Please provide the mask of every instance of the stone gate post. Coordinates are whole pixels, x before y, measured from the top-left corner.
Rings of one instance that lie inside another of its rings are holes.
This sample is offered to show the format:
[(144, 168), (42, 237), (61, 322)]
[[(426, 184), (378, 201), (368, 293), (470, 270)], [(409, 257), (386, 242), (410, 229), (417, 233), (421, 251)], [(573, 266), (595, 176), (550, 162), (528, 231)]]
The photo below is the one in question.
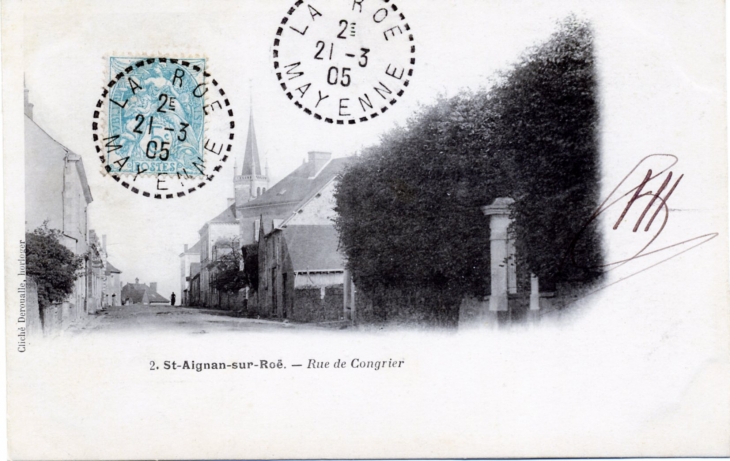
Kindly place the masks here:
[(516, 280), (514, 266), (514, 256), (515, 250), (514, 243), (508, 234), (508, 228), (510, 224), (509, 207), (515, 201), (509, 197), (496, 198), (492, 204), (482, 207), (483, 214), (490, 217), (490, 256), (491, 293), (489, 299), (489, 312), (508, 312), (508, 293), (516, 291)]
[(343, 275), (343, 309), (344, 307), (343, 317), (345, 320), (349, 320), (354, 323), (356, 319), (355, 318), (355, 287), (352, 278), (351, 272), (346, 268)]

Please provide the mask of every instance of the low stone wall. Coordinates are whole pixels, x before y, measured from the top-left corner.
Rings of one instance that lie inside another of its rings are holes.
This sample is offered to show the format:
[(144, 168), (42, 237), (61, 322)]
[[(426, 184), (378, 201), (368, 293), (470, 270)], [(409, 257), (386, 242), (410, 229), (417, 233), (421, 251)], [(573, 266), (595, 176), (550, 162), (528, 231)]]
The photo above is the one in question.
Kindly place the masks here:
[(321, 288), (317, 287), (303, 287), (295, 289), (294, 298), (294, 304), (291, 309), (290, 314), (290, 319), (299, 322), (312, 322), (335, 321), (340, 320), (343, 316), (343, 289), (342, 285)]
[(455, 299), (444, 296), (439, 297), (433, 290), (410, 290), (388, 289), (369, 295), (361, 291), (356, 292), (356, 306), (355, 323), (376, 324), (382, 323), (393, 324), (434, 326), (453, 327), (458, 323), (460, 300)]

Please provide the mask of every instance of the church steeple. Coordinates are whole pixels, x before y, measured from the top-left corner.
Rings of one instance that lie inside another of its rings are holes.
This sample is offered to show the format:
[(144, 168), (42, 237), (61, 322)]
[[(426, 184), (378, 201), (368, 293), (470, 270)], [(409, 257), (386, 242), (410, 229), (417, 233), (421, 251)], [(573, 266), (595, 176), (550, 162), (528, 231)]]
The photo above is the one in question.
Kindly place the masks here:
[(253, 112), (251, 107), (249, 122), (248, 132), (241, 175), (246, 176), (254, 175), (258, 176), (262, 176), (261, 166), (255, 132)]
[(238, 157), (237, 155), (235, 166), (234, 179), (235, 197), (236, 205), (240, 206), (264, 193), (269, 185), (268, 171), (262, 172), (261, 164), (254, 126), (253, 110), (251, 105), (248, 130), (243, 159), (240, 172), (239, 169)]

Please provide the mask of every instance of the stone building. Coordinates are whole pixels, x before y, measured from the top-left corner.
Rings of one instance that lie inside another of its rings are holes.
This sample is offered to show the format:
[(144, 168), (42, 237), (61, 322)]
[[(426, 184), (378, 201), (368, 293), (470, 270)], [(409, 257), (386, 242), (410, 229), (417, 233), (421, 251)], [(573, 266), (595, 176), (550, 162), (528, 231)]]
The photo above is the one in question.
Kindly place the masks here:
[[(251, 111), (245, 149), (235, 155), (233, 189), (234, 198), (229, 198), (227, 208), (203, 225), (199, 231), (199, 241), (188, 249), (187, 245), (180, 255), (182, 300), (185, 305), (191, 305), (233, 308), (242, 303), (244, 294), (220, 294), (211, 285), (214, 275), (213, 264), (219, 256), (231, 249), (234, 244), (240, 249), (240, 222), (236, 210), (265, 193), (269, 186), (268, 169), (262, 169), (259, 151), (255, 131), (253, 114)], [(195, 280), (197, 285), (195, 296), (191, 295), (192, 291), (191, 282), (193, 276), (199, 277)], [(199, 263), (199, 273), (192, 276), (190, 268), (195, 263)]]
[[(200, 227), (198, 243), (181, 253), (181, 292), (185, 294), (183, 298), (187, 305), (218, 307), (234, 309), (242, 307), (249, 293), (245, 290), (234, 294), (216, 292), (211, 283), (215, 275), (213, 265), (221, 254), (258, 242), (260, 233), (264, 230), (263, 235), (276, 232), (284, 222), (288, 226), (323, 226), (313, 229), (302, 227), (271, 236), (269, 252), (273, 247), (299, 256), (299, 245), (310, 245), (313, 251), (302, 259), (295, 256), (293, 267), (281, 272), (283, 265), (275, 266), (280, 273), (275, 283), (265, 282), (264, 287), (279, 290), (275, 297), (271, 291), (261, 292), (261, 277), (257, 296), (268, 296), (265, 300), (250, 300), (249, 306), (261, 304), (262, 314), (283, 317), (287, 311), (279, 297), (286, 286), (293, 295), (295, 279), (298, 288), (304, 290), (305, 279), (298, 276), (309, 267), (308, 281), (317, 280), (314, 285), (306, 285), (321, 295), (321, 286), (329, 287), (328, 293), (339, 284), (338, 310), (342, 310), (342, 284), (343, 262), (337, 252), (337, 238), (333, 227), (335, 178), (355, 157), (333, 159), (330, 152), (311, 151), (303, 164), (276, 184), (269, 187), (268, 171), (262, 170), (252, 113), (249, 122), (246, 144), (242, 157), (236, 156), (234, 179), (235, 199), (230, 199), (227, 209)], [(319, 267), (329, 259), (316, 258), (310, 261), (321, 249), (323, 254), (331, 255), (336, 262), (332, 268)], [(301, 240), (294, 249), (284, 244), (295, 236), (307, 236), (308, 244)], [(330, 275), (316, 275), (313, 264), (317, 266), (317, 270), (332, 269)], [(193, 273), (193, 264), (198, 264), (199, 272)], [(289, 277), (285, 285), (280, 285), (284, 277)], [(292, 312), (298, 318), (310, 317)], [(262, 255), (260, 248), (260, 269)], [(321, 238), (317, 239), (318, 230)]]
[[(49, 136), (33, 119), (33, 106), (28, 99), (28, 90), (25, 89), (25, 118), (24, 122), (25, 154), (25, 177), (26, 231), (30, 232), (46, 223), (49, 228), (61, 230), (61, 243), (76, 255), (85, 255), (90, 248), (89, 231), (88, 208), (93, 199), (88, 183), (82, 158)], [(72, 293), (62, 307), (61, 321), (73, 321), (95, 307), (90, 305), (87, 291), (90, 283), (94, 283), (89, 278), (93, 270), (87, 261), (82, 276), (76, 280)]]
[[(339, 249), (339, 235), (334, 227), (336, 174), (354, 158), (337, 159), (336, 166), (326, 173), (328, 180), (311, 182), (311, 188), (283, 221), (274, 219), (259, 230), (259, 266), (258, 315), (290, 319), (303, 322), (339, 320), (345, 318), (345, 263), (343, 254)], [(271, 193), (275, 193), (286, 179), (271, 189)]]
[(86, 292), (86, 304), (88, 313), (95, 313), (103, 308), (105, 295), (106, 281), (106, 261), (107, 257), (105, 249), (94, 230), (89, 230), (89, 252), (87, 253), (86, 268), (86, 279), (87, 283)]
[(200, 306), (200, 263), (192, 263), (190, 266), (190, 276), (188, 282), (188, 287), (186, 293), (187, 301), (189, 306)]
[(212, 265), (220, 255), (226, 252), (234, 246), (239, 247), (239, 224), (235, 214), (235, 204), (231, 204), (225, 211), (206, 223), (199, 231), (200, 239), (200, 298), (199, 302), (201, 306), (220, 306), (221, 300), (221, 294), (211, 286), (215, 269)]
[(314, 151), (308, 153), (307, 161), (260, 196), (255, 199), (242, 204), (237, 204), (236, 214), (240, 224), (241, 242), (243, 246), (258, 241), (259, 231), (261, 226), (270, 231), (275, 220), (281, 222), (296, 213), (318, 193), (322, 193), (324, 187), (330, 185), (333, 180), (355, 157), (337, 158), (332, 158), (331, 153)]
[(105, 260), (104, 269), (105, 267), (102, 302), (102, 308), (113, 306), (119, 306), (121, 303), (121, 283), (120, 276), (122, 272), (110, 263), (109, 260), (107, 250), (107, 236), (102, 234), (101, 245)]
[(121, 305), (121, 282), (120, 277), (121, 271), (107, 261), (106, 268), (106, 275), (107, 279), (106, 288), (106, 306), (117, 306)]
[(144, 305), (159, 304), (169, 304), (170, 300), (157, 293), (157, 282), (152, 282), (148, 285), (143, 283), (139, 283), (139, 279), (137, 277), (134, 283), (128, 283), (122, 287), (121, 294), (124, 304), (140, 304)]
[(200, 240), (190, 247), (185, 243), (184, 250), (180, 255), (180, 306), (188, 306), (192, 304), (190, 302), (189, 283), (191, 275), (191, 266), (197, 263), (199, 269), (200, 257)]
[(258, 313), (263, 316), (289, 319), (302, 322), (340, 320), (343, 316), (343, 290), (344, 258), (338, 249), (339, 237), (333, 225), (292, 225), (285, 227), (279, 227), (262, 237), (259, 243), (259, 302)]

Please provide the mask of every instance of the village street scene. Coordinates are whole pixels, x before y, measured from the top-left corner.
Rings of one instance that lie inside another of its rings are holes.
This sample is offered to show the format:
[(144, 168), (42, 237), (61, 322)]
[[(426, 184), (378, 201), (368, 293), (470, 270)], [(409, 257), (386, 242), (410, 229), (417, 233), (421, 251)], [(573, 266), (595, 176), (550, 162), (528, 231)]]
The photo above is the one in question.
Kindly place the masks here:
[(195, 334), (223, 331), (378, 328), (409, 325), (457, 329), (473, 324), (495, 326), (534, 321), (568, 307), (583, 289), (599, 281), (602, 250), (596, 228), (589, 217), (597, 202), (598, 155), (596, 85), (590, 26), (571, 17), (556, 25), (556, 31), (539, 46), (530, 49), (489, 88), (441, 99), (413, 114), (406, 127), (396, 128), (361, 151), (335, 158), (330, 151), (301, 151), (302, 164), (274, 182), (256, 136), (258, 119), (253, 101), (247, 108), (244, 136), (233, 155), (233, 172), (225, 209), (200, 209), (196, 240), (166, 243), (178, 245), (179, 263), (160, 274), (160, 279), (174, 275), (178, 281), (172, 292), (158, 288), (159, 279), (143, 279), (129, 269), (122, 271), (107, 249), (115, 240), (113, 233), (99, 235), (89, 219), (89, 208), (96, 205), (87, 175), (98, 173), (39, 126), (33, 119), (32, 95), (26, 89), (26, 245), (29, 327), (46, 335), (161, 329)]

